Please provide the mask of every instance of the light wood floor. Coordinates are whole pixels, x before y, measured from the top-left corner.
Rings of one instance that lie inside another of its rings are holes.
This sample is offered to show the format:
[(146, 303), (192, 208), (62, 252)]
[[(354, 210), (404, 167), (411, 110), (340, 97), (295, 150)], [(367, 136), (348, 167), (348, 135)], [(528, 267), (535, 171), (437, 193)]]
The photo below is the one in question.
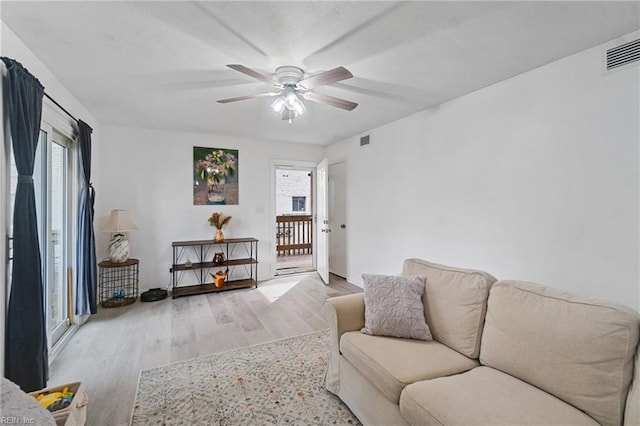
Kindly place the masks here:
[(81, 327), (51, 365), (49, 387), (74, 381), (82, 381), (89, 399), (87, 425), (94, 426), (128, 425), (140, 370), (230, 349), (298, 335), (326, 328), (321, 309), (323, 301), (330, 297), (359, 292), (363, 290), (332, 274), (329, 286), (323, 284), (316, 273), (279, 278), (261, 283), (257, 289), (239, 290), (145, 303), (139, 301), (129, 306), (107, 309), (102, 308)]

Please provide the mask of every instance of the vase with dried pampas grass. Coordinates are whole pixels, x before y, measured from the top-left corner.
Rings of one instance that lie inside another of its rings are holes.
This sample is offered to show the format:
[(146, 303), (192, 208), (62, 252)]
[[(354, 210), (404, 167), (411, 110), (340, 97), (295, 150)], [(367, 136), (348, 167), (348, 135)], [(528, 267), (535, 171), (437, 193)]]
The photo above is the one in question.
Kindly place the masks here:
[(232, 217), (226, 215), (223, 213), (214, 212), (208, 220), (210, 225), (216, 227), (216, 231), (214, 237), (214, 242), (220, 242), (224, 240), (224, 235), (222, 231), (222, 227), (229, 222)]

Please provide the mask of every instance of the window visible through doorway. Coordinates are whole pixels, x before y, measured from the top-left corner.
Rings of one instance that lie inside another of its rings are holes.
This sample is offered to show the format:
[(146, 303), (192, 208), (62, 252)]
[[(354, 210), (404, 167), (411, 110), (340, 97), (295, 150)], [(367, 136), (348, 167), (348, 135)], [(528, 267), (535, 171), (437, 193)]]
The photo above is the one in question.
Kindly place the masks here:
[(306, 210), (306, 197), (302, 196), (297, 196), (292, 197), (292, 211), (295, 212), (305, 212)]

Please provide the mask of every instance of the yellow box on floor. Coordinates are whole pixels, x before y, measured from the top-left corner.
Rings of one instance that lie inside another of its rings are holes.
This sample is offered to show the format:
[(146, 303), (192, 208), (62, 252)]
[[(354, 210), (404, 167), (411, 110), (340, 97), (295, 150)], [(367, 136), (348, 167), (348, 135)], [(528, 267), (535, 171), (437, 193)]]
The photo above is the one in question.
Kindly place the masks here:
[(68, 388), (74, 395), (70, 405), (64, 409), (58, 410), (52, 413), (56, 422), (56, 426), (84, 426), (86, 421), (86, 412), (88, 403), (88, 399), (83, 386), (82, 382), (73, 382), (58, 386), (47, 388), (29, 393), (33, 396), (37, 398), (39, 394), (44, 394), (56, 392), (63, 392), (64, 388)]

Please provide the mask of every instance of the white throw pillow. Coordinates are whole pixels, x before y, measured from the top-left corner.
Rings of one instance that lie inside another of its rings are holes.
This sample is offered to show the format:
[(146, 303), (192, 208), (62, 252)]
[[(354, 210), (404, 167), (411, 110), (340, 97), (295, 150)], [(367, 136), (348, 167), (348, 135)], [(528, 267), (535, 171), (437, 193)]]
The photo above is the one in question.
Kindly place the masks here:
[(430, 330), (425, 320), (424, 309), (422, 298), (425, 288), (425, 278), (416, 276), (392, 276), (363, 274), (364, 286), (365, 316), (365, 327), (361, 330), (364, 334), (405, 338), (429, 341), (433, 340)]

